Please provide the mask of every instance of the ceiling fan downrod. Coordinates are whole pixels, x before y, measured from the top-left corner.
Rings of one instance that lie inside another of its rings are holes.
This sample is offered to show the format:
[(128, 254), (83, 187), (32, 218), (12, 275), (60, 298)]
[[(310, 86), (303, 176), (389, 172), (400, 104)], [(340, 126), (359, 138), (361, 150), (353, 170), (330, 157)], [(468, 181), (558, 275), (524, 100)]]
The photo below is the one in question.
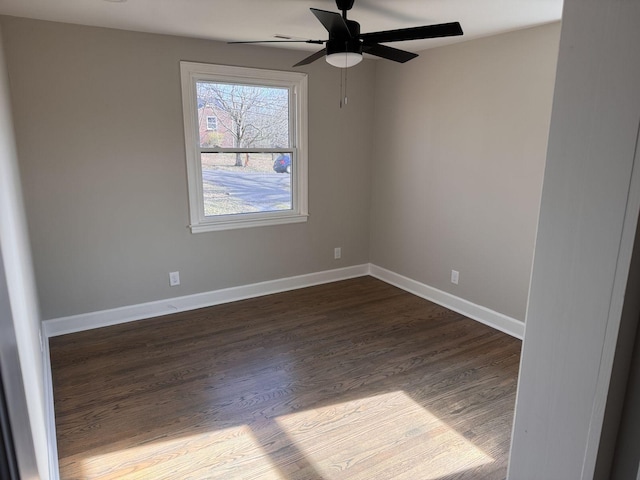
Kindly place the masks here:
[(347, 11), (351, 9), (352, 9), (355, 0), (336, 0), (336, 5), (338, 9), (342, 12), (342, 15), (345, 20), (347, 19)]

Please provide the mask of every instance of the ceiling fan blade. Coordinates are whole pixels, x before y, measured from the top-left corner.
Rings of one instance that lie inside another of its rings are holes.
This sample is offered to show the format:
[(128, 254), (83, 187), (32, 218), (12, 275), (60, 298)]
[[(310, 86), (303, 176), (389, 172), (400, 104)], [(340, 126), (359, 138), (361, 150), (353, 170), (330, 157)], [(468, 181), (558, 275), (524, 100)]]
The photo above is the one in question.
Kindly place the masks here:
[(418, 54), (398, 49), (375, 43), (373, 44), (369, 44), (363, 45), (363, 52), (397, 62), (404, 63), (418, 56)]
[(307, 57), (301, 61), (292, 66), (295, 67), (306, 65), (311, 63), (325, 56), (326, 54), (326, 48), (323, 48), (323, 49)]
[(443, 37), (463, 35), (463, 32), (459, 22), (448, 23), (393, 30), (383, 31), (361, 34), (360, 37), (366, 44), (390, 42), (421, 39)]
[(319, 40), (257, 40), (255, 41), (231, 41), (226, 43), (231, 44), (245, 44), (266, 43), (300, 43), (319, 44), (323, 44), (327, 41)]
[(329, 32), (330, 37), (345, 38), (351, 38), (352, 36), (346, 22), (342, 16), (338, 13), (312, 8), (310, 8), (311, 11)]

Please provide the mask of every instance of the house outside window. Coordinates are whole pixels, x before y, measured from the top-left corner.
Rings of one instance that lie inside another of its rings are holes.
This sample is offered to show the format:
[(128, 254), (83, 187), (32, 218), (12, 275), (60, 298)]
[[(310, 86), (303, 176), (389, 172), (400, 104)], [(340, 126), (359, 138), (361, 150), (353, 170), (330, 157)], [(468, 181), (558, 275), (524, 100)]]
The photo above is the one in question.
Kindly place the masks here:
[(185, 62), (181, 62), (183, 105), (191, 228), (193, 233), (217, 230), (299, 222), (307, 220), (307, 74)]

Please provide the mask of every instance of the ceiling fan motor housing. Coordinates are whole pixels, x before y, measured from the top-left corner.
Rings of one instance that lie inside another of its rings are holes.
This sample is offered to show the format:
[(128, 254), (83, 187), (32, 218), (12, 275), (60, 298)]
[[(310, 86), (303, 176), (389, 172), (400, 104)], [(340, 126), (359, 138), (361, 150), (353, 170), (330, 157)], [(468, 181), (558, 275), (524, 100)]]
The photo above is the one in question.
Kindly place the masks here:
[(362, 52), (362, 41), (358, 38), (360, 34), (360, 25), (358, 22), (350, 20), (345, 20), (352, 38), (330, 35), (330, 39), (326, 42), (326, 48), (327, 54), (349, 52), (361, 54)]
[(338, 53), (350, 52), (355, 53), (362, 54), (362, 44), (360, 40), (356, 39), (337, 40), (329, 40), (326, 44), (326, 51), (327, 55)]

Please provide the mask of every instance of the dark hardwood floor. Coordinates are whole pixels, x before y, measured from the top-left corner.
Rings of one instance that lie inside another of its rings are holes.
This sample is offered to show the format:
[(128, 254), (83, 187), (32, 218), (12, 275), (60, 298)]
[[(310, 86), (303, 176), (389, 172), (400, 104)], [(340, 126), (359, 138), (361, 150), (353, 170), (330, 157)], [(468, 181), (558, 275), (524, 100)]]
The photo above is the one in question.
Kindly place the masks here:
[(505, 479), (520, 355), (520, 341), (372, 278), (364, 277), (152, 319), (52, 338), (50, 342), (61, 479), (259, 479), (308, 480), (317, 479), (408, 479), (412, 480)]

